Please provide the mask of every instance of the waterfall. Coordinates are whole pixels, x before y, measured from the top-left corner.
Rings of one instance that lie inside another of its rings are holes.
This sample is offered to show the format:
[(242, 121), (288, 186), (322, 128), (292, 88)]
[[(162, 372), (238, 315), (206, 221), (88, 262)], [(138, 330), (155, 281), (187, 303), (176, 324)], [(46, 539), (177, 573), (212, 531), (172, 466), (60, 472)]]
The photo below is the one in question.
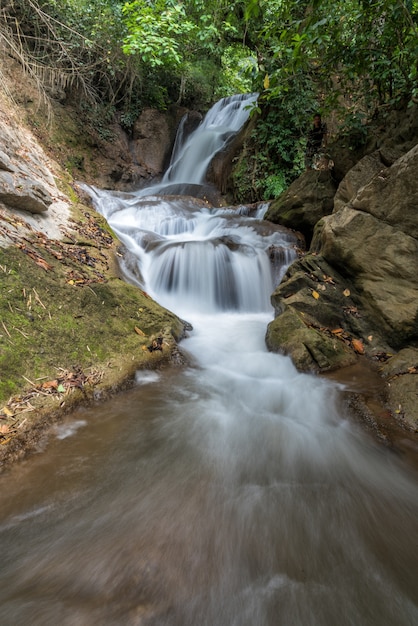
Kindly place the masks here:
[(224, 98), (213, 106), (197, 129), (183, 141), (181, 139), (175, 147), (169, 167), (163, 178), (163, 183), (174, 183), (201, 184), (204, 180), (205, 175), (213, 156), (223, 148), (231, 137), (239, 131), (248, 118), (251, 105), (257, 100), (258, 94), (251, 94)]
[[(319, 377), (298, 373), (288, 357), (267, 352), (264, 340), (266, 325), (273, 315), (268, 296), (294, 255), (294, 236), (262, 219), (266, 207), (260, 204), (256, 211), (210, 208), (197, 199), (156, 195), (156, 188), (123, 194), (90, 189), (93, 200), (125, 245), (124, 274), (194, 326), (180, 347), (188, 357), (189, 366), (136, 373), (136, 387), (104, 403), (79, 410), (54, 427), (55, 438), (38, 454), (0, 478), (0, 623), (5, 625), (60, 626), (411, 626), (418, 624), (418, 499), (417, 476), (402, 461), (351, 423), (341, 406), (342, 386)], [(209, 142), (210, 127), (226, 126), (224, 103), (204, 131), (195, 131), (201, 143)]]
[(104, 215), (129, 251), (121, 264), (126, 278), (141, 285), (148, 293), (166, 307), (185, 315), (195, 312), (237, 311), (248, 312), (271, 312), (270, 296), (286, 268), (295, 257), (296, 237), (285, 229), (273, 226), (259, 228), (268, 205), (262, 202), (251, 216), (244, 209), (238, 210), (217, 208), (209, 209), (204, 203), (184, 197), (166, 199), (160, 195), (184, 185), (202, 184), (208, 166), (213, 157), (242, 126), (248, 118), (250, 106), (256, 101), (257, 93), (225, 98), (216, 103), (193, 133), (185, 139), (181, 122), (172, 160), (161, 184), (129, 194), (103, 192), (99, 190), (91, 191), (97, 209)]

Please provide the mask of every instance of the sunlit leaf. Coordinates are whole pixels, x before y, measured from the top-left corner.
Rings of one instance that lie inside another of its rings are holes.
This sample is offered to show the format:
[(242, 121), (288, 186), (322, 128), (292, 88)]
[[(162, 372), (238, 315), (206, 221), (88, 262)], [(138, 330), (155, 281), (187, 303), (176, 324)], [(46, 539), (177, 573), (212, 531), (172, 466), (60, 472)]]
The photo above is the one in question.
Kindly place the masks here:
[(56, 380), (50, 380), (52, 381), (47, 381), (42, 384), (42, 388), (45, 389), (52, 389), (50, 388), (56, 389), (58, 386), (58, 381)]
[(352, 345), (355, 351), (359, 354), (364, 354), (364, 346), (361, 340), (355, 339), (352, 340)]
[(317, 291), (313, 290), (312, 292), (312, 296), (316, 299), (319, 299), (320, 295)]

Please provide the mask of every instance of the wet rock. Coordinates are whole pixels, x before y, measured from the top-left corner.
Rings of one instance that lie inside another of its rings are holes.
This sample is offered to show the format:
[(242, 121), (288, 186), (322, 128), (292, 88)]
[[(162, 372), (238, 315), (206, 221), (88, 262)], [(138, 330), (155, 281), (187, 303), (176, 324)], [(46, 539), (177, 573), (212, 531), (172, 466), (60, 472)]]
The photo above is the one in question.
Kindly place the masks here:
[(308, 318), (304, 315), (303, 311), (299, 311), (294, 308), (285, 306), (280, 316), (270, 323), (267, 330), (266, 339), (267, 347), (272, 351), (281, 353), (290, 356), (297, 369), (306, 372), (320, 372), (329, 371), (350, 365), (356, 361), (356, 356), (348, 347), (337, 338), (323, 334), (319, 329), (311, 325)]
[[(266, 340), (270, 350), (290, 355), (299, 369), (314, 371), (326, 371), (338, 369), (357, 361), (359, 354), (355, 342), (360, 340), (366, 354), (372, 356), (388, 349), (383, 335), (375, 332), (368, 319), (362, 314), (360, 294), (355, 291), (349, 281), (339, 273), (321, 255), (309, 254), (293, 264), (286, 273), (281, 283), (272, 295), (271, 300), (275, 310), (276, 318), (269, 324)], [(321, 349), (321, 341), (324, 345)]]

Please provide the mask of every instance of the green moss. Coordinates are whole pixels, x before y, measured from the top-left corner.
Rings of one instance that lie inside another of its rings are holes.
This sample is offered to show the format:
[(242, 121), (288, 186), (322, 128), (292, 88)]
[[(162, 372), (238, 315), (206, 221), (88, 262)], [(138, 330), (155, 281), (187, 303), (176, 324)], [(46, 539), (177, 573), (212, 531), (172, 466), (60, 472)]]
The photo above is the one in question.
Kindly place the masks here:
[[(130, 361), (138, 366), (150, 354), (146, 349), (152, 336), (163, 332), (168, 328), (176, 338), (181, 334), (181, 324), (177, 318), (147, 297), (141, 290), (113, 276), (105, 282), (95, 282), (84, 275), (84, 282), (71, 284), (68, 264), (63, 264), (43, 253), (43, 257), (53, 268), (46, 271), (19, 249), (12, 247), (6, 249), (0, 248), (0, 282), (1, 296), (0, 331), (0, 403), (27, 384), (26, 378), (33, 382), (40, 378), (56, 378), (59, 368), (68, 369), (79, 367), (83, 369), (105, 365), (114, 360)], [(93, 273), (90, 267), (82, 271)], [(136, 328), (145, 334), (139, 334)]]

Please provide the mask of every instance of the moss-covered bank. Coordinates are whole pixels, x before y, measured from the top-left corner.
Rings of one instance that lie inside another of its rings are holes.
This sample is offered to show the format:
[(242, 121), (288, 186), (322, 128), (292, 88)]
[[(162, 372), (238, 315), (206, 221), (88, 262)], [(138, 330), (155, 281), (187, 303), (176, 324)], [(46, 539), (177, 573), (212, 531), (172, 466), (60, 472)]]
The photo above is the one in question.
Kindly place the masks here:
[[(177, 341), (184, 332), (184, 323), (173, 314), (160, 306), (139, 288), (128, 284), (119, 278), (115, 257), (118, 253), (118, 243), (109, 232), (103, 219), (92, 211), (79, 206), (76, 219), (72, 220), (73, 231), (63, 240), (53, 240), (33, 230), (24, 231), (11, 246), (0, 249), (0, 467), (34, 447), (44, 425), (49, 423), (81, 402), (87, 403), (127, 385), (138, 368), (155, 368), (171, 360)], [(157, 336), (163, 338), (162, 350), (149, 350)], [(4, 231), (10, 223), (2, 213), (0, 223)]]

